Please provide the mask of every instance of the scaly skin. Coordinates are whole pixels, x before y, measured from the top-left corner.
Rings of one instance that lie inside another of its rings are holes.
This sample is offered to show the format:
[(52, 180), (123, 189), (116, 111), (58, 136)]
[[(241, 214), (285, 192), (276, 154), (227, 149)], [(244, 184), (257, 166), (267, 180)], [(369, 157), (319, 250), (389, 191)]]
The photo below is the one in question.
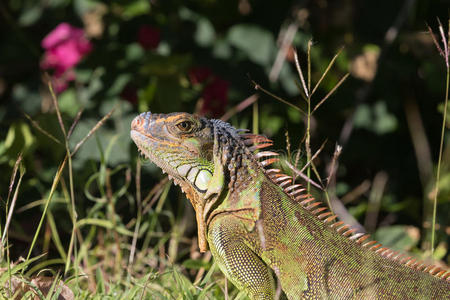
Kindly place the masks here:
[(271, 145), (270, 141), (261, 136), (242, 134), (225, 122), (207, 119), (185, 113), (155, 114), (148, 112), (136, 117), (132, 123), (131, 136), (141, 152), (169, 174), (187, 195), (196, 212), (200, 250), (204, 252), (209, 247), (220, 268), (227, 278), (241, 290), (245, 290), (251, 299), (275, 299), (277, 279), (285, 296), (290, 299), (450, 299), (449, 272), (433, 266), (423, 266), (388, 249), (373, 241), (367, 242), (368, 235), (356, 233), (341, 222), (337, 222), (334, 215), (319, 206), (310, 195), (306, 195), (300, 185), (292, 185), (291, 178), (274, 169), (267, 170), (262, 167), (273, 162), (273, 157), (259, 162), (259, 159), (276, 155), (276, 153), (265, 151), (255, 154), (254, 150)]

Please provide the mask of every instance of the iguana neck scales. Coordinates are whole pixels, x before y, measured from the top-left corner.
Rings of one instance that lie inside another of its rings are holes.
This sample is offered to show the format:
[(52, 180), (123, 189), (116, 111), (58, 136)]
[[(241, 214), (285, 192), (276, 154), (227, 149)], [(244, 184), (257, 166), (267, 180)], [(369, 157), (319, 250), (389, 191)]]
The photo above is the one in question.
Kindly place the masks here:
[(450, 299), (450, 272), (435, 266), (429, 266), (384, 247), (375, 241), (369, 241), (369, 235), (357, 232), (346, 225), (308, 194), (300, 184), (294, 184), (292, 177), (283, 174), (277, 169), (265, 169), (276, 160), (276, 152), (259, 150), (272, 145), (271, 141), (262, 136), (247, 133), (219, 120), (212, 120), (185, 113), (155, 114), (148, 112), (140, 115), (133, 120), (131, 127), (131, 136), (141, 152), (166, 172), (185, 192), (196, 212), (200, 250), (204, 252), (209, 247), (222, 272), (241, 290), (245, 290), (251, 299), (274, 299), (276, 290), (275, 278), (279, 279), (284, 295), (291, 299)]

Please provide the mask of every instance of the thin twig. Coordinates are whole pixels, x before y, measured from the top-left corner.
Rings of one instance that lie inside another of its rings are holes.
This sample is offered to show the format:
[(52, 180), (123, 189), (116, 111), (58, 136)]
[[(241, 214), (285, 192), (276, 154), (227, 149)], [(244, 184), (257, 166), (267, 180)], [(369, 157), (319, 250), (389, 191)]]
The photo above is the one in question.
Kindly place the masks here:
[(304, 114), (306, 114), (302, 109), (295, 105), (275, 95), (263, 88), (258, 84), (255, 81), (251, 80), (254, 85), (254, 87), (256, 90), (260, 90), (264, 93), (283, 103), (288, 105), (293, 108), (299, 111)]
[(165, 187), (169, 181), (168, 177), (164, 177), (164, 178), (160, 180), (160, 182), (155, 185), (154, 186), (147, 195), (142, 202), (142, 203), (144, 207), (143, 212), (144, 216), (153, 206), (160, 197), (163, 192)]
[(30, 258), (32, 252), (41, 228), (49, 206), (51, 200), (53, 196), (60, 178), (62, 174), (64, 168), (68, 160), (68, 156), (66, 155), (65, 159), (63, 161), (60, 165), (53, 180), (52, 186), (51, 187), (50, 192), (45, 203), (44, 210), (43, 210), (41, 218), (39, 222), (29, 250), (27, 256), (26, 261)]
[(326, 187), (328, 187), (330, 183), (331, 179), (334, 174), (336, 174), (335, 169), (336, 164), (340, 155), (342, 151), (342, 147), (340, 145), (336, 144), (335, 149), (331, 163), (330, 167), (329, 168), (329, 173), (326, 182)]
[(115, 109), (115, 107), (114, 107), (99, 121), (97, 123), (88, 133), (81, 141), (77, 143), (74, 149), (71, 153), (71, 156), (73, 156), (79, 149), (89, 137), (91, 137), (106, 121), (106, 120), (110, 118)]
[(310, 100), (312, 96), (311, 89), (311, 55), (312, 41), (311, 38), (308, 42), (307, 47), (307, 56), (308, 76), (307, 81), (308, 79), (308, 92), (311, 94), (308, 96)]
[(82, 107), (78, 112), (71, 126), (67, 135), (68, 140), (69, 139), (73, 132), (73, 131), (78, 123), (84, 110)]
[[(16, 187), (11, 203), (8, 214), (4, 229), (2, 236), (1, 244), (2, 248), (7, 234), (12, 217), (18, 195), (19, 190), (22, 180), (24, 173), (25, 175), (25, 171), (21, 166), (20, 170), (20, 174)], [(19, 165), (22, 158), (22, 154), (19, 154), (19, 159), (18, 157)], [(16, 172), (16, 171), (17, 170), (13, 171)]]
[[(301, 140), (300, 140), (297, 152), (295, 156), (294, 165), (296, 168), (298, 164), (300, 159), (301, 151), (301, 146), (305, 140), (306, 138), (306, 132)], [(294, 173), (294, 178), (293, 178), (295, 182), (295, 180), (297, 175), (295, 174)]]
[(308, 182), (317, 188), (321, 190), (323, 189), (320, 185), (315, 182), (306, 175), (292, 165), (290, 162), (286, 161), (285, 162), (290, 169), (297, 175), (304, 179), (307, 183)]
[(48, 74), (46, 74), (46, 76), (48, 80), (47, 84), (50, 92), (54, 107), (55, 107), (56, 112), (59, 124), (62, 132), (66, 140), (67, 136), (67, 135), (64, 123), (63, 124), (62, 116), (60, 111), (59, 106), (56, 95), (54, 92), (52, 85), (51, 80)]
[(133, 263), (136, 249), (137, 239), (140, 227), (141, 218), (142, 214), (141, 190), (141, 162), (138, 158), (136, 165), (136, 191), (137, 213), (137, 217), (135, 226), (135, 230), (133, 236), (130, 252), (129, 259), (128, 267), (130, 268)]
[(308, 89), (306, 85), (299, 61), (297, 51), (296, 49), (294, 52), (294, 57), (296, 68), (300, 78), (303, 88), (303, 90), (308, 99), (309, 98), (309, 94)]
[(299, 172), (304, 172), (304, 171), (320, 153), (323, 149), (328, 140), (326, 139), (319, 148), (314, 154), (311, 158), (302, 168)]
[(306, 96), (303, 91), (303, 87), (302, 87), (301, 83), (295, 80), (294, 79), (294, 84), (295, 84), (299, 91), (300, 96), (302, 97), (305, 102), (308, 102), (308, 98)]
[(258, 103), (259, 102), (255, 101), (252, 106), (252, 130), (253, 134), (258, 134), (259, 132), (259, 110)]
[(328, 73), (331, 68), (334, 64), (336, 60), (342, 51), (343, 51), (344, 47), (340, 47), (342, 48), (336, 53), (328, 65), (326, 69), (322, 74), (319, 80), (314, 87), (311, 93), (311, 97), (312, 96), (320, 85), (323, 80)]
[(327, 94), (314, 108), (312, 111), (313, 114), (327, 99), (328, 99), (347, 78), (349, 75), (349, 73), (346, 73), (341, 79)]
[(446, 122), (448, 102), (449, 86), (450, 68), (448, 64), (448, 47), (445, 48), (446, 60), (446, 88), (444, 105), (443, 120), (441, 130), (441, 135), (439, 153), (438, 164), (436, 172), (436, 179), (434, 195), (433, 204), (432, 226), (431, 245), (431, 251), (432, 255), (434, 254), (435, 246), (434, 247), (435, 241), (435, 229), (437, 210), (437, 203), (439, 191), (439, 186), (441, 166), (442, 157), (445, 133)]
[(426, 24), (428, 31), (432, 40), (440, 55), (445, 59), (445, 55), (441, 47), (438, 42), (434, 33), (431, 28), (428, 24)]
[(21, 162), (23, 157), (22, 152), (20, 152), (17, 159), (16, 160), (11, 177), (8, 191), (8, 195), (6, 203), (9, 203), (10, 196), (13, 188), (15, 179), (17, 174), (17, 172), (19, 165)]
[[(311, 49), (312, 43), (309, 39), (307, 47), (307, 63), (308, 87), (306, 88), (300, 64), (298, 58), (297, 51), (294, 56), (297, 69), (300, 78), (302, 82), (305, 94), (307, 97), (306, 101), (307, 103), (307, 114), (306, 118), (307, 118), (305, 146), (306, 150), (307, 161), (310, 162), (312, 161), (311, 156), (311, 146), (310, 142), (311, 138), (311, 119), (312, 115), (311, 110), (311, 97), (310, 93), (311, 71)], [(311, 169), (307, 163), (307, 177), (311, 179)], [(308, 180), (307, 185), (307, 192), (310, 193), (310, 183)]]
[(47, 131), (40, 127), (40, 125), (35, 121), (26, 113), (24, 113), (25, 117), (29, 120), (34, 127), (43, 134), (45, 135), (56, 143), (62, 145), (62, 143), (55, 137)]
[(443, 28), (443, 27), (441, 23), (439, 18), (436, 20), (438, 20), (439, 26), (439, 30), (441, 37), (442, 42), (444, 46), (444, 51), (445, 55), (444, 57), (447, 69), (448, 67), (449, 69), (449, 62), (448, 58), (449, 56), (448, 45), (445, 34)]
[(139, 300), (145, 299), (144, 298), (146, 291), (147, 287), (151, 280), (152, 273), (151, 272), (148, 276), (148, 277), (145, 282), (144, 287), (143, 286), (142, 291), (140, 295)]
[(285, 131), (286, 145), (287, 156), (290, 160), (291, 158), (291, 146), (289, 134), (288, 130)]

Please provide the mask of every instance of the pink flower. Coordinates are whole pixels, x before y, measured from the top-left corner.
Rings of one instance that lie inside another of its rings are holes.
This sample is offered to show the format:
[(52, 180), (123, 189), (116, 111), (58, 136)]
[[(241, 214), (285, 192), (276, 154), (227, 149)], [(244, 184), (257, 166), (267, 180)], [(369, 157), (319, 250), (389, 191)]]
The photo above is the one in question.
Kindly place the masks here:
[(201, 113), (213, 117), (219, 117), (224, 114), (226, 106), (228, 102), (228, 94), (229, 82), (220, 78), (220, 77), (215, 76), (210, 83), (207, 84), (204, 89), (202, 95), (204, 100), (203, 105), (201, 109)]
[(189, 70), (188, 75), (192, 85), (195, 85), (203, 83), (208, 79), (210, 78), (212, 74), (211, 70), (207, 67), (194, 67)]
[(146, 50), (149, 50), (157, 48), (159, 44), (160, 40), (160, 31), (159, 29), (149, 25), (144, 25), (140, 27), (138, 34), (138, 41), (141, 46)]
[(80, 62), (82, 58), (92, 50), (92, 46), (89, 40), (86, 39), (83, 29), (74, 27), (67, 23), (61, 23), (42, 40), (41, 46), (46, 50), (41, 65), (41, 69), (54, 69), (54, 82), (56, 91), (60, 92), (67, 88), (68, 82), (75, 79), (73, 68)]

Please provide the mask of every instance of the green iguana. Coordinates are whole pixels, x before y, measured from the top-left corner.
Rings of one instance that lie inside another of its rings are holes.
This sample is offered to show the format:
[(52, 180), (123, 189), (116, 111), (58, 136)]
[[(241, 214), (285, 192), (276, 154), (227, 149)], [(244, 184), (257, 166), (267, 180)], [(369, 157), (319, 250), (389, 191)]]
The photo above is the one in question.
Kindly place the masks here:
[(274, 299), (276, 292), (276, 277), (280, 282), (283, 295), (290, 299), (450, 299), (450, 272), (435, 266), (429, 266), (384, 247), (375, 241), (368, 241), (369, 235), (355, 232), (308, 194), (300, 184), (294, 184), (292, 177), (283, 174), (277, 169), (266, 169), (266, 167), (277, 160), (275, 152), (259, 150), (273, 144), (266, 137), (235, 129), (229, 124), (220, 120), (208, 119), (186, 113), (154, 114), (147, 112), (136, 117), (131, 124), (131, 136), (141, 152), (166, 172), (184, 191), (195, 209), (200, 251), (205, 252), (209, 247), (221, 270), (231, 282), (241, 290), (245, 290), (251, 299)]

